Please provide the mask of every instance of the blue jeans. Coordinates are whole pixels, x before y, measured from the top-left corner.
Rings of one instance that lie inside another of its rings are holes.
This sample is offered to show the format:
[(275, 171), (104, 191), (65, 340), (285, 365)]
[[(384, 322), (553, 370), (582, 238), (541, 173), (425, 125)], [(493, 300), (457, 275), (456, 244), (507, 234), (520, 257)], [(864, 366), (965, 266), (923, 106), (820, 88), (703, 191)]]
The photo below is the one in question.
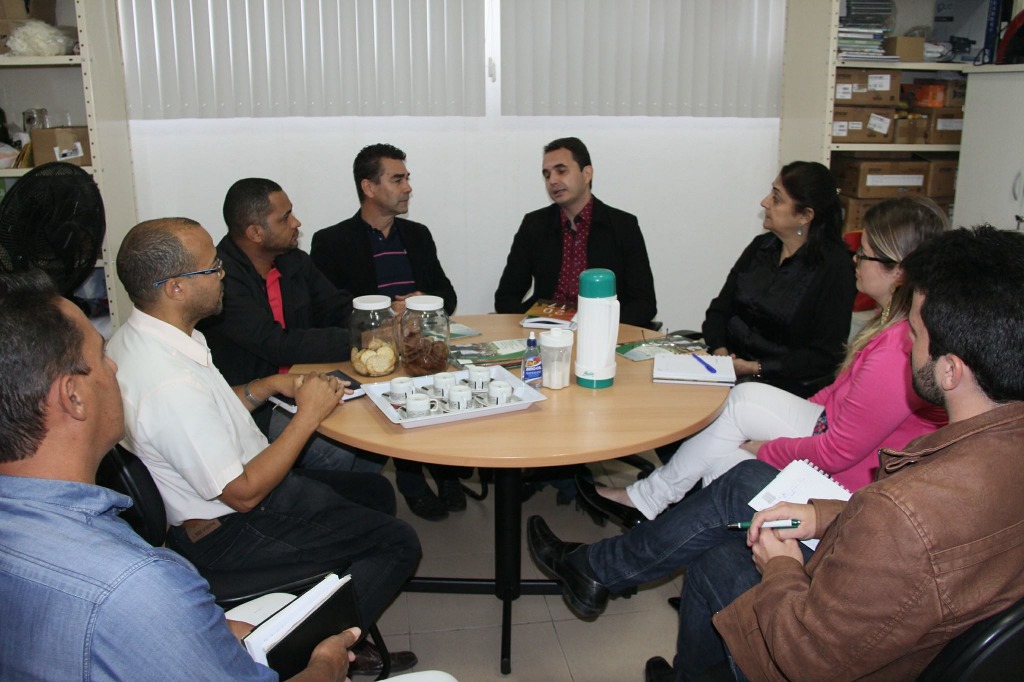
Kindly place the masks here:
[(726, 524), (750, 519), (754, 512), (748, 502), (779, 474), (779, 470), (756, 459), (740, 463), (710, 484), (662, 513), (654, 520), (644, 523), (620, 536), (606, 539), (589, 546), (588, 557), (594, 576), (612, 592), (621, 592), (667, 576), (683, 567), (687, 567), (680, 609), (680, 628), (674, 665), (678, 679), (687, 679), (725, 660), (725, 648), (711, 621), (711, 616), (761, 580), (742, 532), (727, 530)]

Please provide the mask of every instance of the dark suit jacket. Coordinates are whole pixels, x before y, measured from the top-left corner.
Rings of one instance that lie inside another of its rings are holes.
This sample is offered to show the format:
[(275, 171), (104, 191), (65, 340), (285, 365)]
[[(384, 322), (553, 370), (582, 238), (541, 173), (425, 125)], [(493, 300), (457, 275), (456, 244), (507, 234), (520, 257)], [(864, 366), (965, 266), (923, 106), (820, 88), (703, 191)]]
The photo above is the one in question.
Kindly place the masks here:
[[(606, 268), (615, 273), (621, 323), (643, 326), (652, 321), (657, 311), (653, 277), (644, 240), (635, 216), (607, 205), (595, 198), (590, 232), (587, 245), (587, 268)], [(556, 288), (562, 262), (561, 209), (554, 203), (545, 208), (526, 214), (515, 237), (495, 295), (495, 310), (499, 313), (524, 313), (537, 299), (551, 299)], [(524, 300), (532, 284), (533, 294)]]
[[(278, 257), (274, 261), (281, 274), (280, 282), (286, 328), (282, 328), (274, 319), (267, 297), (265, 280), (255, 269), (249, 259), (226, 235), (217, 246), (225, 270), (223, 308), (222, 314), (201, 321), (197, 328), (205, 335), (215, 364), (230, 385), (235, 386), (276, 373), (281, 366), (299, 363), (333, 362), (348, 360), (350, 353), (350, 339), (347, 324), (351, 308), (348, 294), (337, 289), (314, 267), (309, 255), (297, 248)], [(269, 409), (262, 409), (253, 415), (262, 429), (269, 420)]]
[[(311, 255), (313, 262), (336, 287), (347, 291), (354, 296), (378, 294), (377, 280), (372, 253), (366, 230), (368, 226), (358, 212), (351, 218), (314, 233), (312, 238)], [(457, 304), (457, 296), (438, 259), (436, 247), (427, 226), (397, 217), (393, 229), (398, 229), (410, 263), (418, 290), (431, 295), (442, 296), (447, 314), (453, 314)]]

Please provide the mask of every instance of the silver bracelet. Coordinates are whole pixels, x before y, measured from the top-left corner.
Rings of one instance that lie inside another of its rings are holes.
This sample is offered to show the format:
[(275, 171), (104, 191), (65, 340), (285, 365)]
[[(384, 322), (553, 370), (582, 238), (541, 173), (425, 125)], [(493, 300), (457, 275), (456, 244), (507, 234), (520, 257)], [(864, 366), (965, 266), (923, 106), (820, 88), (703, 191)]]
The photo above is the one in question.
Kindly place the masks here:
[(255, 407), (259, 407), (265, 403), (266, 399), (261, 401), (256, 399), (252, 394), (250, 389), (253, 382), (255, 381), (249, 381), (245, 386), (245, 398)]

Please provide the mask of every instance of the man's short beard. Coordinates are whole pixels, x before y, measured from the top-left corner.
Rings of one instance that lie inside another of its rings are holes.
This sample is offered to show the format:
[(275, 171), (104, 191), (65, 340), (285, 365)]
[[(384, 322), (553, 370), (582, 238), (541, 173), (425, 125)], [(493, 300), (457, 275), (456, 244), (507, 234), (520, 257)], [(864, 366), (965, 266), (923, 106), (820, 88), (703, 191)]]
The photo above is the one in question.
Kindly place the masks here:
[(935, 378), (935, 368), (938, 360), (932, 359), (922, 367), (913, 369), (912, 381), (915, 392), (923, 399), (930, 402), (944, 407), (944, 393), (938, 384)]

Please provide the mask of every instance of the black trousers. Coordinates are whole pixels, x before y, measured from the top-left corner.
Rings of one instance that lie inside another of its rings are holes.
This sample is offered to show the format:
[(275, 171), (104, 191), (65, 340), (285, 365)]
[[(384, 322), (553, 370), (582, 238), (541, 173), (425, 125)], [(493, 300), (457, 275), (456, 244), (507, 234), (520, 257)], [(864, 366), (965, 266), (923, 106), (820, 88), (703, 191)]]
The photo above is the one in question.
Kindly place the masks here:
[(395, 496), (390, 483), (378, 474), (295, 469), (253, 511), (220, 516), (222, 526), (193, 544), (181, 527), (171, 527), (167, 545), (186, 557), (199, 569), (238, 570), (283, 566), (299, 562), (344, 574), (351, 573), (359, 600), (361, 624), (364, 628), (375, 622), (415, 570), (420, 557), (420, 545), (414, 530), (404, 522), (394, 518)]

